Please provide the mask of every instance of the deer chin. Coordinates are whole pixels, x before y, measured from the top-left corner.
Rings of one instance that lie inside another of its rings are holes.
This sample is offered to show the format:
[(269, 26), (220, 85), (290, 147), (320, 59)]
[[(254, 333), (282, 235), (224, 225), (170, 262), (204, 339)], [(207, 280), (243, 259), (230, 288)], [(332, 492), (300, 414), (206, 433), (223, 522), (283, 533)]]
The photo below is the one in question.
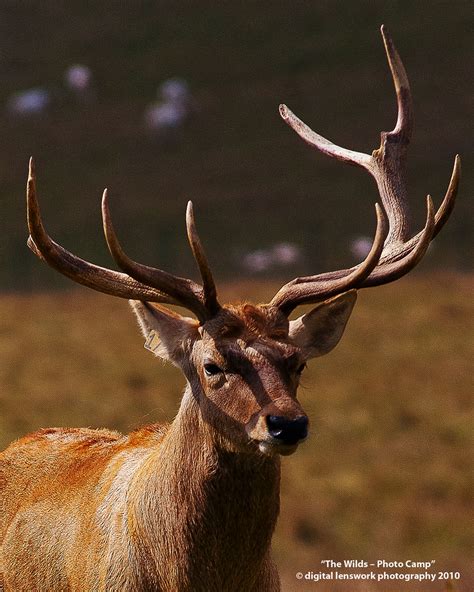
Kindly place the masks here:
[(300, 443), (300, 442), (291, 445), (287, 445), (274, 441), (263, 440), (258, 442), (258, 448), (261, 453), (267, 456), (274, 456), (278, 454), (282, 456), (288, 456), (294, 453), (297, 449)]

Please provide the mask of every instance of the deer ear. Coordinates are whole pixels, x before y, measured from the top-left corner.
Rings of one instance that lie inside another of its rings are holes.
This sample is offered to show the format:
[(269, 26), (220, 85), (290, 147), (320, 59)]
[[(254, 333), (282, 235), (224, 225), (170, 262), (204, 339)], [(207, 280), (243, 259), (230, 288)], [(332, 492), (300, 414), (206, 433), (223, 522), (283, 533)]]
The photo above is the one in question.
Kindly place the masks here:
[(177, 363), (182, 355), (186, 345), (192, 340), (198, 337), (198, 328), (199, 324), (197, 320), (187, 317), (182, 316), (162, 306), (153, 306), (146, 302), (130, 300), (130, 304), (137, 318), (138, 323), (145, 338), (145, 348), (152, 352), (156, 356), (169, 361)]
[(339, 342), (356, 301), (357, 295), (356, 290), (351, 290), (319, 304), (308, 313), (290, 322), (289, 335), (295, 344), (302, 349), (306, 359), (321, 356), (330, 352)]

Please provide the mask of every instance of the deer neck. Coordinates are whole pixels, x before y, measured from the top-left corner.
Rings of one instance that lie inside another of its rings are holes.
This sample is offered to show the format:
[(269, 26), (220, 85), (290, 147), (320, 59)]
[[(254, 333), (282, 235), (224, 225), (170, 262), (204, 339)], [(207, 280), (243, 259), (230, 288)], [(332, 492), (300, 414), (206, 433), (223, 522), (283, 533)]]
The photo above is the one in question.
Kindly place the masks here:
[(200, 581), (211, 573), (220, 582), (232, 581), (239, 582), (239, 578), (250, 578), (240, 583), (246, 588), (268, 558), (271, 539), (278, 515), (280, 471), (279, 459), (233, 450), (223, 444), (222, 439), (202, 417), (197, 402), (188, 385), (178, 414), (164, 439), (149, 457), (136, 481), (131, 498), (133, 502), (133, 521), (138, 531), (135, 541), (144, 541), (142, 551), (147, 554), (145, 561), (163, 565), (163, 561), (180, 566), (175, 575), (177, 589), (188, 590), (186, 581)]

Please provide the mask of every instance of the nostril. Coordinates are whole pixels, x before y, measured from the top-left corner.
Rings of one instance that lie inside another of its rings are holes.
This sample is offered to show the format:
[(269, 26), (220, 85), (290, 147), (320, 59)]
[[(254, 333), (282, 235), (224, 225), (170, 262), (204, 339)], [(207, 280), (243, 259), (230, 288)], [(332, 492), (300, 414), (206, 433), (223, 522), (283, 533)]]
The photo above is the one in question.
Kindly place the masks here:
[(295, 444), (306, 437), (308, 432), (308, 418), (305, 416), (300, 416), (294, 419), (289, 419), (284, 416), (280, 416), (268, 415), (266, 419), (268, 430), (271, 436), (276, 439), (280, 440), (285, 444)]
[(287, 422), (286, 417), (276, 416), (267, 416), (266, 419), (269, 432), (273, 437), (277, 438), (281, 436), (284, 427)]

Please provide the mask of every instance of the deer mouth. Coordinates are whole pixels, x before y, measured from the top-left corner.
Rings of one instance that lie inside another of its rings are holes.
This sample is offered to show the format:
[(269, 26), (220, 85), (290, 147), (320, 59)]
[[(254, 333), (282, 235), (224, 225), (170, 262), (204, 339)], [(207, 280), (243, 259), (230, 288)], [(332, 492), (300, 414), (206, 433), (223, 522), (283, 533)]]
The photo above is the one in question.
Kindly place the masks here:
[(258, 441), (258, 448), (260, 452), (267, 456), (273, 456), (277, 454), (284, 456), (288, 456), (294, 453), (297, 449), (302, 440), (295, 443), (287, 444), (280, 442), (276, 441), (272, 438), (271, 440), (264, 440)]

